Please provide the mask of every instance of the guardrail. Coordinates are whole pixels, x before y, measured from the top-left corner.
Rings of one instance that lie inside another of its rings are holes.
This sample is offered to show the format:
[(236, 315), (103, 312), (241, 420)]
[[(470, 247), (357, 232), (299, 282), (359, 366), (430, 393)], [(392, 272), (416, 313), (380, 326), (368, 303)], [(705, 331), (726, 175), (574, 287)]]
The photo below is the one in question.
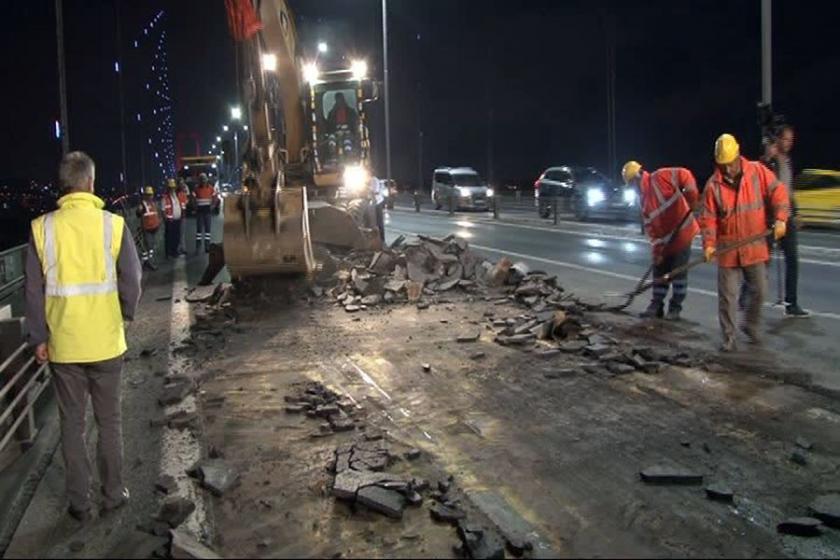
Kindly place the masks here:
[(50, 385), (51, 373), (47, 364), (38, 365), (33, 356), (27, 356), (29, 345), (23, 342), (0, 365), (0, 437), (0, 456), (14, 438), (24, 446), (33, 443), (38, 431), (35, 421), (35, 407), (39, 398)]
[(840, 226), (840, 208), (827, 209), (825, 208), (819, 208), (799, 207), (798, 212), (800, 217), (806, 226), (818, 226), (835, 228)]
[[(24, 283), (24, 269), (25, 263), (26, 245), (22, 245), (0, 252), (0, 306), (16, 296), (19, 296)], [(21, 303), (22, 298), (17, 297)]]

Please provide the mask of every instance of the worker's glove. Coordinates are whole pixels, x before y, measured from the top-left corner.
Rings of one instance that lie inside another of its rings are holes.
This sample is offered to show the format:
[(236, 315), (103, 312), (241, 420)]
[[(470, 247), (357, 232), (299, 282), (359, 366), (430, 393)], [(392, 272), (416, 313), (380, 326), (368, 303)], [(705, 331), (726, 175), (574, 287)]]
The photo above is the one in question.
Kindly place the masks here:
[(786, 222), (780, 220), (775, 223), (773, 231), (775, 240), (780, 240), (785, 237), (787, 231), (787, 227)]
[(706, 262), (711, 262), (715, 257), (716, 253), (716, 249), (713, 247), (708, 247), (704, 249), (704, 257)]

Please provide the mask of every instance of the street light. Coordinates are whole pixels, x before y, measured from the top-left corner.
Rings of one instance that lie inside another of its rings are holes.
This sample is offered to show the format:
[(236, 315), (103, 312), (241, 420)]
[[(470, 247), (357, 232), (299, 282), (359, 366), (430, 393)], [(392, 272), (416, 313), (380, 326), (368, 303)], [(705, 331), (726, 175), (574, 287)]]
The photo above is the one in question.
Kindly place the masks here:
[(318, 47), (318, 52), (324, 54), (328, 52), (328, 46), (326, 42), (319, 42)]
[(216, 139), (217, 143), (221, 143), (222, 139), (220, 136), (217, 136)]
[(242, 111), (240, 107), (236, 106), (231, 108), (231, 118), (234, 120), (240, 120), (242, 116)]
[(223, 127), (222, 127), (224, 132), (228, 132), (229, 130), (229, 129), (228, 125), (223, 125)]

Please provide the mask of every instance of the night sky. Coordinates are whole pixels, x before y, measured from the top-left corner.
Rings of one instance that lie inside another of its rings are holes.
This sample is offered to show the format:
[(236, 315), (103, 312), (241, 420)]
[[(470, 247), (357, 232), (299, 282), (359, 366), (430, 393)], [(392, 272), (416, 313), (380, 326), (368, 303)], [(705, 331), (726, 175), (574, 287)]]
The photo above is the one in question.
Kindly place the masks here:
[[(759, 1), (629, 2), (538, 0), (390, 0), (393, 166), (396, 179), (416, 185), (418, 170), (418, 136), (423, 131), (423, 176), (426, 183), (436, 165), (471, 165), (497, 182), (531, 183), (547, 165), (592, 164), (609, 173), (607, 130), (607, 43), (615, 44), (617, 167), (632, 156), (651, 168), (666, 165), (687, 165), (703, 179), (710, 173), (713, 139), (724, 130), (737, 134), (747, 155), (756, 156), (759, 142), (755, 105), (760, 96), (760, 5)], [(131, 52), (132, 42), (158, 10), (165, 10), (175, 127), (180, 132), (196, 132), (210, 140), (224, 123), (235, 96), (233, 44), (228, 35), (223, 0), (121, 0), (121, 12), (126, 90), (129, 184), (133, 190), (141, 181), (138, 131), (130, 119), (141, 100), (134, 89), (148, 63)], [(794, 156), (798, 167), (840, 168), (837, 151), (840, 118), (840, 45), (836, 39), (839, 8), (834, 2), (774, 2), (774, 106), (797, 126), (799, 138)], [(7, 27), (1, 39), (3, 88), (0, 178), (53, 180), (61, 146), (53, 137), (53, 122), (59, 115), (53, 0), (3, 3)], [(115, 0), (64, 0), (71, 148), (89, 151), (98, 162), (98, 185), (107, 188), (120, 184), (119, 97), (114, 65), (118, 49)], [(367, 56), (373, 73), (382, 77), (380, 0), (289, 0), (298, 17), (301, 47), (310, 52), (320, 38), (330, 43), (332, 50)], [(373, 108), (372, 127), (376, 172), (385, 175), (382, 102)]]

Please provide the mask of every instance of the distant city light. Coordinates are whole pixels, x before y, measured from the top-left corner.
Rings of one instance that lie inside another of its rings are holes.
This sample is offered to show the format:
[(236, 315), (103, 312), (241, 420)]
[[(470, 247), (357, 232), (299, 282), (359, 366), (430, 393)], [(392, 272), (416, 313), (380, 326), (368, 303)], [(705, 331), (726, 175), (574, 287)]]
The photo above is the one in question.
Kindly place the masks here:
[(114, 65), (115, 67), (115, 72), (118, 73), (120, 72), (120, 66), (118, 61), (115, 61)]
[(224, 132), (228, 132), (229, 131), (229, 127), (227, 125), (223, 125), (223, 130)]
[(61, 128), (60, 123), (57, 119), (54, 124), (55, 136), (56, 140), (61, 138)]
[(231, 118), (234, 120), (240, 120), (242, 116), (242, 111), (240, 107), (236, 106), (231, 108)]

